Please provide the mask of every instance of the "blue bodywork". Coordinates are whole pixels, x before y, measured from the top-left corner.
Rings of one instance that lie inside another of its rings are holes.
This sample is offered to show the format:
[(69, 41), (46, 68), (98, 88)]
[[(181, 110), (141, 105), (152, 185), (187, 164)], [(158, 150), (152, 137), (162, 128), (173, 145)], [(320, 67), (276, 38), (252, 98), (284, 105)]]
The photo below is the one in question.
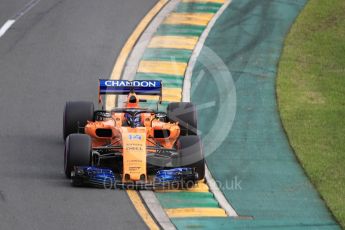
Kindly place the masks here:
[(89, 166), (77, 166), (79, 167), (75, 167), (74, 172), (72, 175), (72, 181), (73, 185), (78, 186), (90, 186), (104, 188), (113, 188), (116, 182), (115, 177), (113, 171), (109, 169), (93, 167)]
[(158, 170), (155, 176), (155, 183), (169, 183), (180, 182), (187, 179), (193, 180), (194, 179), (195, 181), (195, 174), (194, 169), (190, 168), (172, 168), (174, 169), (164, 170)]

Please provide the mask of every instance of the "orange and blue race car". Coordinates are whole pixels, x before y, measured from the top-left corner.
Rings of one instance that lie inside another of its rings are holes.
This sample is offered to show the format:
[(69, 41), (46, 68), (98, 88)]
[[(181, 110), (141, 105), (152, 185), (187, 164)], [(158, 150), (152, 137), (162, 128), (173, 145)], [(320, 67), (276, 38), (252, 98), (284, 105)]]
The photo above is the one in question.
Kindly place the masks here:
[[(141, 107), (140, 104), (144, 104), (147, 100), (139, 99), (144, 95), (151, 95), (158, 98), (157, 103), (162, 103), (162, 85), (161, 81), (150, 80), (146, 81), (106, 80), (99, 80), (99, 103), (102, 110), (94, 110), (93, 102), (78, 101), (66, 103), (63, 118), (63, 136), (65, 140), (64, 169), (67, 178), (71, 178), (74, 185), (84, 185), (110, 187), (135, 188), (158, 188), (173, 185), (177, 185), (181, 187), (193, 185), (199, 180), (203, 179), (205, 174), (205, 166), (202, 143), (200, 138), (197, 134), (197, 114), (195, 104), (184, 102), (175, 102), (169, 103), (165, 111), (159, 111)], [(103, 96), (108, 94), (127, 95), (127, 99), (123, 107), (107, 110), (103, 109)]]

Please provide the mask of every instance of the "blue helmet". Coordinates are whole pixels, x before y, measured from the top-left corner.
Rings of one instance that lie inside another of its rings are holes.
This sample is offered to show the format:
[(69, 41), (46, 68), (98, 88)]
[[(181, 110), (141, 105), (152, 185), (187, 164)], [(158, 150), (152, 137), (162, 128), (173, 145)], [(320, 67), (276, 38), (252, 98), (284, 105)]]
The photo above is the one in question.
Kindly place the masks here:
[(141, 116), (140, 114), (132, 115), (128, 113), (126, 113), (125, 116), (127, 124), (132, 127), (137, 127), (141, 126)]

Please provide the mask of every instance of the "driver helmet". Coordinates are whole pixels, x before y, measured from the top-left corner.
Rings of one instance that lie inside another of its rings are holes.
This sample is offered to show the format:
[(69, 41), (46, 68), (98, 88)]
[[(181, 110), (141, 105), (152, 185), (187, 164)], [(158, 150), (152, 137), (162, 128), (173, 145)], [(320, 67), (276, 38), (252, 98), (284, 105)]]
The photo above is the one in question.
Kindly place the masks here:
[(140, 127), (141, 125), (141, 114), (132, 115), (128, 113), (126, 113), (125, 116), (126, 121), (129, 126), (134, 127)]

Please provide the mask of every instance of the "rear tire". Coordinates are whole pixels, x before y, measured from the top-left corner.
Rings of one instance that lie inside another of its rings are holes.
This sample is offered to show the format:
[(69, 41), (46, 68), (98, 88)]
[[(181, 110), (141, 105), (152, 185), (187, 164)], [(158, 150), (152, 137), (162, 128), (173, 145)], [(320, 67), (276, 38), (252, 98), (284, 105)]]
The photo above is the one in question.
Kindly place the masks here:
[(75, 165), (76, 166), (89, 166), (91, 165), (91, 161), (92, 143), (90, 136), (89, 136), (85, 134), (72, 134), (67, 137), (65, 144), (64, 163), (64, 168), (65, 174), (67, 178), (71, 178), (71, 173), (73, 170)]
[(199, 136), (187, 136), (183, 137), (180, 137), (180, 138), (177, 144), (180, 156), (179, 157), (179, 166), (182, 167), (186, 167), (195, 168), (195, 170), (198, 174), (198, 180), (204, 179), (205, 173), (205, 163), (203, 151), (203, 148), (201, 140)]
[(167, 115), (169, 119), (169, 121), (174, 122), (179, 122), (179, 125), (181, 129), (181, 131), (180, 135), (183, 136), (193, 135), (197, 135), (197, 113), (195, 105), (191, 103), (187, 102), (173, 102), (175, 103), (170, 103), (167, 108)]
[(63, 123), (63, 135), (64, 141), (67, 137), (67, 136), (73, 133), (78, 133), (79, 131), (79, 127), (84, 127), (87, 123), (87, 121), (93, 121), (94, 111), (94, 104), (91, 102), (76, 101), (78, 102), (67, 102), (65, 106), (64, 112)]

